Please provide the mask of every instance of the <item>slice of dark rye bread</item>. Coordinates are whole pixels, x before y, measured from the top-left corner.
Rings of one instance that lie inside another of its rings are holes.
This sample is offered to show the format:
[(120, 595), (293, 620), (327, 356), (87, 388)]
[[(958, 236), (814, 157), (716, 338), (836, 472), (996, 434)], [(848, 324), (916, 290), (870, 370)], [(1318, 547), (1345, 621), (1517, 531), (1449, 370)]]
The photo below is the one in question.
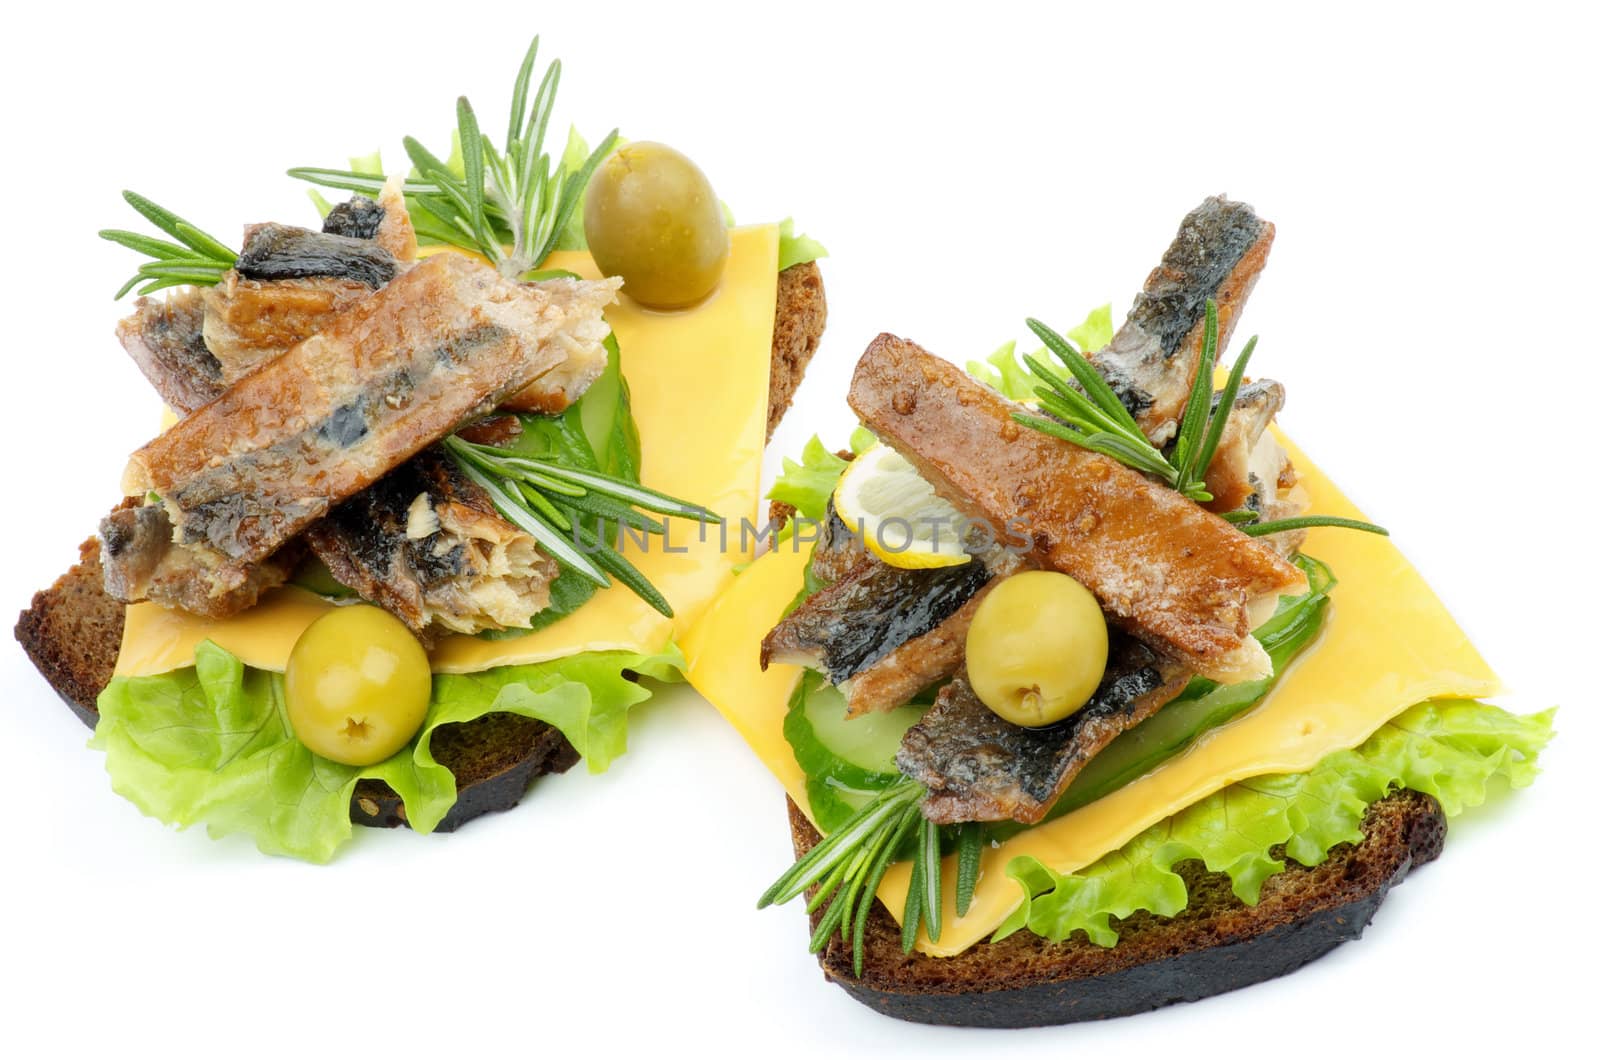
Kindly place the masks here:
[[(864, 1004), (891, 1017), (922, 1023), (1002, 1028), (1052, 1025), (1135, 1014), (1182, 1001), (1193, 1001), (1287, 974), (1361, 934), (1389, 890), (1413, 868), (1439, 856), (1447, 832), (1444, 813), (1432, 796), (1403, 789), (1369, 806), (1362, 824), (1364, 842), (1336, 846), (1322, 865), (1310, 868), (1289, 861), (1285, 870), (1265, 881), (1258, 905), (1250, 907), (1234, 896), (1228, 877), (1191, 860), (1175, 867), (1189, 889), (1189, 907), (1172, 919), (1141, 912), (1117, 923), (1119, 942), (1112, 948), (1096, 946), (1079, 933), (1057, 944), (1022, 930), (998, 942), (982, 942), (951, 958), (902, 953), (899, 927), (880, 901), (874, 903), (866, 927), (862, 977), (853, 977), (850, 948), (836, 935), (819, 957), (826, 976)], [(788, 816), (797, 858), (813, 847), (819, 835), (791, 800)], [(813, 929), (823, 912), (812, 916)]]
[[(98, 718), (96, 700), (113, 674), (123, 630), (124, 606), (103, 593), (98, 539), (91, 538), (80, 546), (80, 561), (48, 589), (37, 593), (15, 627), (15, 636), (45, 679), (80, 719), (93, 728)], [(468, 723), (439, 727), (431, 744), (436, 760), (451, 770), (457, 780), (458, 800), (437, 828), (449, 832), (477, 816), (514, 807), (537, 776), (565, 772), (580, 757), (558, 730), (542, 722), (499, 712)], [(768, 438), (782, 418), (819, 343), (826, 321), (826, 300), (819, 267), (805, 262), (779, 273), (769, 385)], [(351, 818), (356, 824), (391, 828), (406, 823), (404, 808), (396, 793), (381, 781), (362, 780), (352, 797)]]

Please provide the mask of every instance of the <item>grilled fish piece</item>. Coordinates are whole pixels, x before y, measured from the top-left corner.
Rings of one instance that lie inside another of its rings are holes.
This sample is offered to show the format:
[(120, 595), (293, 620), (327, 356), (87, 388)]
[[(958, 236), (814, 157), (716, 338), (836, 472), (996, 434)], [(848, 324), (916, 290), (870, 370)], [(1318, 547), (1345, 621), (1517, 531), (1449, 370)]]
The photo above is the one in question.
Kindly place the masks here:
[(1131, 637), (1114, 640), (1104, 679), (1085, 707), (1051, 727), (1029, 729), (999, 718), (980, 701), (963, 674), (944, 687), (929, 712), (905, 733), (896, 761), (900, 771), (929, 787), (921, 808), (925, 818), (940, 824), (1011, 819), (1028, 825), (1040, 821), (1085, 764), (1116, 736), (1156, 712), (1185, 688), (1190, 676), (1183, 668), (1164, 661)]
[[(222, 365), (225, 382), (231, 383), (322, 329), (335, 314), (364, 299), (393, 278), (401, 267), (392, 254), (369, 238), (357, 238), (268, 223), (247, 227), (244, 246), (236, 266), (205, 294), (205, 343)], [(375, 236), (384, 219), (380, 216), (372, 227)], [(384, 208), (372, 202), (374, 211)]]
[(205, 293), (205, 343), (222, 364), (228, 384), (320, 330), (334, 314), (363, 299), (415, 261), (418, 246), (398, 181), (389, 181), (378, 201), (358, 195), (330, 211), (321, 234), (271, 223), (248, 227), (239, 265)]
[(619, 282), (554, 281), (522, 286), (463, 256), (442, 253), (419, 264), (372, 296), (339, 313), (323, 330), (247, 376), (133, 455), (124, 476), (125, 494), (159, 494), (181, 543), (212, 548), (231, 561), (259, 561), (344, 501), (458, 427), (492, 410), (501, 400), (561, 365), (570, 356), (592, 356), (609, 331), (600, 310), (613, 299)]
[(1020, 527), (1029, 540), (1028, 557), (1040, 566), (1069, 574), (1090, 589), (1117, 625), (1197, 672), (1225, 683), (1269, 674), (1271, 662), (1250, 633), (1253, 618), (1271, 607), (1279, 594), (1305, 591), (1305, 575), (1267, 545), (1246, 536), (1221, 519), (1114, 460), (1018, 425), (1010, 417), (1019, 407), (913, 343), (885, 334), (873, 341), (857, 365), (848, 399), (866, 426), (911, 461), (936, 490), (970, 517), (993, 526)]
[(425, 451), (319, 521), (306, 535), (312, 549), (338, 581), (399, 617), (419, 635), (428, 636), (439, 628), (463, 633), (524, 626), (549, 603), (549, 584), (558, 572), (555, 562), (540, 553), (533, 538), (499, 516), (487, 494), (464, 475), (444, 452), (435, 447)]
[(306, 278), (271, 281), (252, 280), (232, 270), (215, 286), (201, 292), (204, 308), (204, 342), (221, 367), (223, 383), (230, 384), (321, 330), (336, 314), (373, 295), (372, 289), (354, 279)]
[(220, 394), (224, 386), (222, 365), (206, 346), (203, 335), (205, 311), (201, 292), (192, 288), (184, 288), (163, 300), (142, 297), (136, 302), (134, 314), (119, 322), (115, 330), (118, 340), (169, 407), (184, 413), (194, 410)]
[(1269, 254), (1275, 226), (1259, 218), (1248, 205), (1213, 195), (1184, 218), (1177, 235), (1135, 299), (1127, 319), (1108, 345), (1090, 358), (1154, 445), (1161, 448), (1174, 437), (1196, 374), (1203, 342), (1206, 299), (1215, 299), (1218, 308), (1219, 350), (1225, 349), (1235, 323)]
[(171, 523), (161, 506), (121, 507), (102, 520), (100, 531), (105, 590), (112, 597), (127, 604), (150, 600), (169, 608), (179, 608), (205, 617), (222, 618), (254, 605), (262, 593), (287, 581), (304, 551), (296, 542), (262, 562), (235, 563), (208, 549), (192, 549), (174, 544)]

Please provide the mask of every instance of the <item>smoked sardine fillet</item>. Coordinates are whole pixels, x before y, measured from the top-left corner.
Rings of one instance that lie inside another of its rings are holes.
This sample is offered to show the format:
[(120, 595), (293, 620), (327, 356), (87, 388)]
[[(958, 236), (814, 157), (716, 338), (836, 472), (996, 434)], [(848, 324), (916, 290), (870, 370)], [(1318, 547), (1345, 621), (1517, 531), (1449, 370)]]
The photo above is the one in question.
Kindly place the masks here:
[(967, 627), (987, 587), (999, 573), (1014, 570), (1021, 562), (994, 542), (987, 542), (983, 554), (962, 565), (922, 570), (893, 568), (870, 553), (858, 536), (839, 517), (830, 500), (810, 566), (812, 578), (823, 586), (783, 618), (762, 642), (762, 669), (774, 662), (803, 665), (819, 671), (844, 695), (849, 716), (901, 706), (924, 688), (955, 673), (962, 664)]
[(224, 387), (222, 365), (206, 346), (203, 335), (205, 310), (202, 292), (194, 288), (182, 288), (161, 299), (139, 297), (133, 314), (116, 324), (116, 335), (122, 346), (169, 407), (181, 413), (192, 411), (219, 395)]
[[(321, 232), (271, 223), (248, 226), (237, 265), (205, 293), (205, 343), (222, 366), (224, 381), (230, 384), (325, 328), (335, 315), (362, 301), (412, 267), (418, 250), (403, 196), (392, 180), (377, 202), (357, 196), (330, 213)], [(604, 346), (573, 348), (563, 362), (505, 400), (506, 409), (555, 415), (571, 406), (604, 370), (606, 359)]]
[(1093, 363), (1153, 444), (1160, 448), (1174, 437), (1198, 369), (1204, 335), (1205, 303), (1208, 298), (1217, 302), (1219, 359), (1271, 249), (1275, 227), (1257, 216), (1249, 205), (1213, 195), (1185, 217), (1176, 236), (1136, 297), (1127, 319), (1108, 345), (1090, 356)]
[(211, 549), (186, 547), (173, 542), (171, 524), (161, 506), (122, 506), (101, 521), (100, 532), (104, 587), (110, 597), (129, 604), (149, 600), (169, 609), (180, 609), (208, 618), (224, 618), (255, 605), (263, 593), (288, 581), (304, 552), (302, 543), (295, 541), (261, 563), (230, 562)]
[(500, 401), (562, 365), (571, 355), (592, 356), (610, 330), (600, 312), (614, 297), (619, 282), (552, 281), (527, 287), (505, 279), (494, 270), (460, 255), (442, 254), (431, 257), (366, 299), (338, 314), (324, 329), (255, 371), (134, 454), (123, 476), (127, 495), (158, 494), (182, 543), (206, 545), (234, 562), (260, 561), (341, 503), (460, 426), (491, 411)]
[(305, 539), (336, 580), (401, 618), (412, 630), (425, 637), (444, 631), (465, 633), (524, 626), (549, 603), (549, 585), (557, 573), (557, 564), (539, 550), (533, 538), (501, 517), (484, 491), (470, 480), (440, 448), (432, 446), (338, 508), (307, 531)]
[(906, 732), (895, 762), (901, 771), (929, 788), (922, 805), (923, 816), (937, 824), (1008, 820), (1029, 824), (1040, 821), (1087, 762), (1119, 734), (1149, 717), (1181, 692), (1191, 677), (1183, 668), (1158, 657), (1149, 648), (1128, 637), (1114, 638), (1103, 681), (1085, 706), (1056, 725), (1030, 729), (1002, 719), (985, 706), (962, 674), (945, 686), (926, 715)]
[(1193, 671), (1223, 682), (1249, 679), (1270, 673), (1270, 660), (1250, 633), (1254, 619), (1270, 613), (1278, 595), (1305, 591), (1305, 575), (1265, 543), (1250, 538), (1216, 516), (1117, 461), (1017, 424), (1011, 417), (1020, 407), (909, 341), (883, 333), (871, 343), (855, 369), (848, 402), (867, 427), (908, 459), (939, 493), (973, 519), (998, 527), (1018, 527), (1028, 543), (1027, 557), (1039, 566), (1067, 573), (1089, 588), (1116, 624)]

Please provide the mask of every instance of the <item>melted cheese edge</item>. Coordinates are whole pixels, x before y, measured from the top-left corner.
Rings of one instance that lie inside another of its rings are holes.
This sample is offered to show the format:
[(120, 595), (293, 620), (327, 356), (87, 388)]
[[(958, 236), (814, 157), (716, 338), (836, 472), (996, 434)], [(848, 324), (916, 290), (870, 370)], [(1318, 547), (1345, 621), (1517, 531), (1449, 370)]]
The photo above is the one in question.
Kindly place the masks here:
[[(1227, 785), (1260, 774), (1305, 771), (1329, 754), (1359, 745), (1380, 726), (1414, 703), (1440, 697), (1480, 698), (1497, 692), (1500, 682), (1420, 575), (1387, 537), (1326, 528), (1310, 530), (1305, 550), (1329, 564), (1339, 581), (1320, 640), (1294, 663), (1262, 704), (1113, 794), (983, 851), (980, 879), (966, 917), (954, 913), (955, 858), (945, 860), (943, 931), (937, 944), (920, 935), (917, 949), (935, 956), (952, 956), (987, 938), (1021, 902), (1020, 887), (1003, 872), (1012, 858), (1029, 854), (1060, 873), (1075, 872), (1125, 844), (1140, 832)], [(803, 774), (781, 732), (788, 697), (801, 672), (794, 666), (759, 669), (759, 643), (799, 589), (806, 556), (786, 550), (763, 556), (712, 606), (684, 642), (689, 680), (733, 724), (808, 816)], [(1280, 435), (1319, 513), (1364, 519), (1362, 513), (1296, 446)], [(902, 863), (886, 875), (878, 895), (898, 920), (903, 910), (910, 868)]]
[[(752, 551), (739, 533), (740, 521), (757, 517), (775, 308), (778, 242), (776, 226), (738, 228), (731, 233), (731, 255), (720, 287), (707, 301), (687, 311), (663, 312), (646, 309), (624, 296), (605, 313), (617, 337), (643, 448), (642, 481), (653, 489), (704, 504), (730, 521), (726, 549), (716, 528), (670, 519), (667, 539), (652, 539), (647, 550), (627, 538), (621, 550), (671, 602), (676, 617), (664, 618), (619, 583), (602, 590), (571, 615), (538, 632), (501, 640), (448, 636), (430, 654), (435, 673), (467, 673), (504, 665), (535, 663), (589, 651), (613, 650), (652, 653), (683, 637)], [(199, 619), (146, 603), (128, 607), (117, 675), (156, 674), (192, 665), (196, 644), (209, 638), (256, 668), (283, 670), (293, 644), (305, 627), (333, 606), (307, 591), (288, 586), (269, 594), (256, 607), (224, 621)], [(545, 267), (566, 269), (592, 280), (601, 274), (587, 252), (557, 252)]]

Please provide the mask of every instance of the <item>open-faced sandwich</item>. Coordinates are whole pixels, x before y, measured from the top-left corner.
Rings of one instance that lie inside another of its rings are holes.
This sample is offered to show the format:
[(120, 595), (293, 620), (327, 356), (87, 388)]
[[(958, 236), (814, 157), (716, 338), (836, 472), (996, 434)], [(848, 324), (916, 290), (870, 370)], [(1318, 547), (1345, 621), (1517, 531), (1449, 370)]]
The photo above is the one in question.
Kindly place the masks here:
[(1229, 990), (1286, 973), (1362, 932), (1389, 887), (1440, 852), (1448, 818), (1483, 801), (1492, 783), (1528, 784), (1551, 730), (1551, 712), (1521, 717), (1479, 701), (1498, 689), (1494, 675), (1409, 562), (1275, 425), (1285, 386), (1246, 375), (1254, 338), (1223, 376), (1217, 364), (1268, 253), (1275, 229), (1244, 204), (1216, 196), (1189, 214), (1119, 330), (1103, 308), (1065, 336), (1030, 320), (1044, 348), (1019, 361), (1012, 344), (963, 371), (905, 339), (880, 334), (858, 361), (848, 398), (863, 427), (838, 456), (814, 442), (771, 494), (793, 526), (715, 603), (685, 641), (690, 681), (732, 721), (787, 789), (796, 862), (759, 901), (762, 906), (804, 897), (825, 973), (865, 1005), (906, 1020), (984, 1026), (1042, 1025), (1127, 1014)]
[(356, 196), (324, 212), (320, 228), (251, 224), (237, 250), (137, 194), (124, 197), (167, 238), (115, 230), (102, 235), (150, 257), (124, 289), (142, 295), (116, 335), (172, 414), (163, 432), (130, 457), (117, 503), (72, 569), (21, 615), (16, 635), (48, 682), (94, 730), (115, 789), (163, 822), (251, 836), (263, 851), (325, 861), (351, 834), (351, 823), (438, 830), (516, 803), (534, 777), (585, 761), (596, 772), (625, 749), (627, 710), (651, 695), (642, 679), (680, 679), (679, 638), (749, 554), (707, 527), (755, 514), (762, 452), (818, 344), (826, 313), (815, 244), (783, 224), (730, 228), (725, 209), (692, 161), (657, 143), (622, 144), (614, 132), (590, 152), (575, 133), (553, 163), (546, 144), (560, 64), (535, 79), (537, 40), (516, 78), (506, 142), (484, 136), (466, 99), (458, 101), (454, 148), (442, 157), (408, 138), (410, 176), (386, 178), (375, 156), (345, 170), (295, 170), (294, 175)]

